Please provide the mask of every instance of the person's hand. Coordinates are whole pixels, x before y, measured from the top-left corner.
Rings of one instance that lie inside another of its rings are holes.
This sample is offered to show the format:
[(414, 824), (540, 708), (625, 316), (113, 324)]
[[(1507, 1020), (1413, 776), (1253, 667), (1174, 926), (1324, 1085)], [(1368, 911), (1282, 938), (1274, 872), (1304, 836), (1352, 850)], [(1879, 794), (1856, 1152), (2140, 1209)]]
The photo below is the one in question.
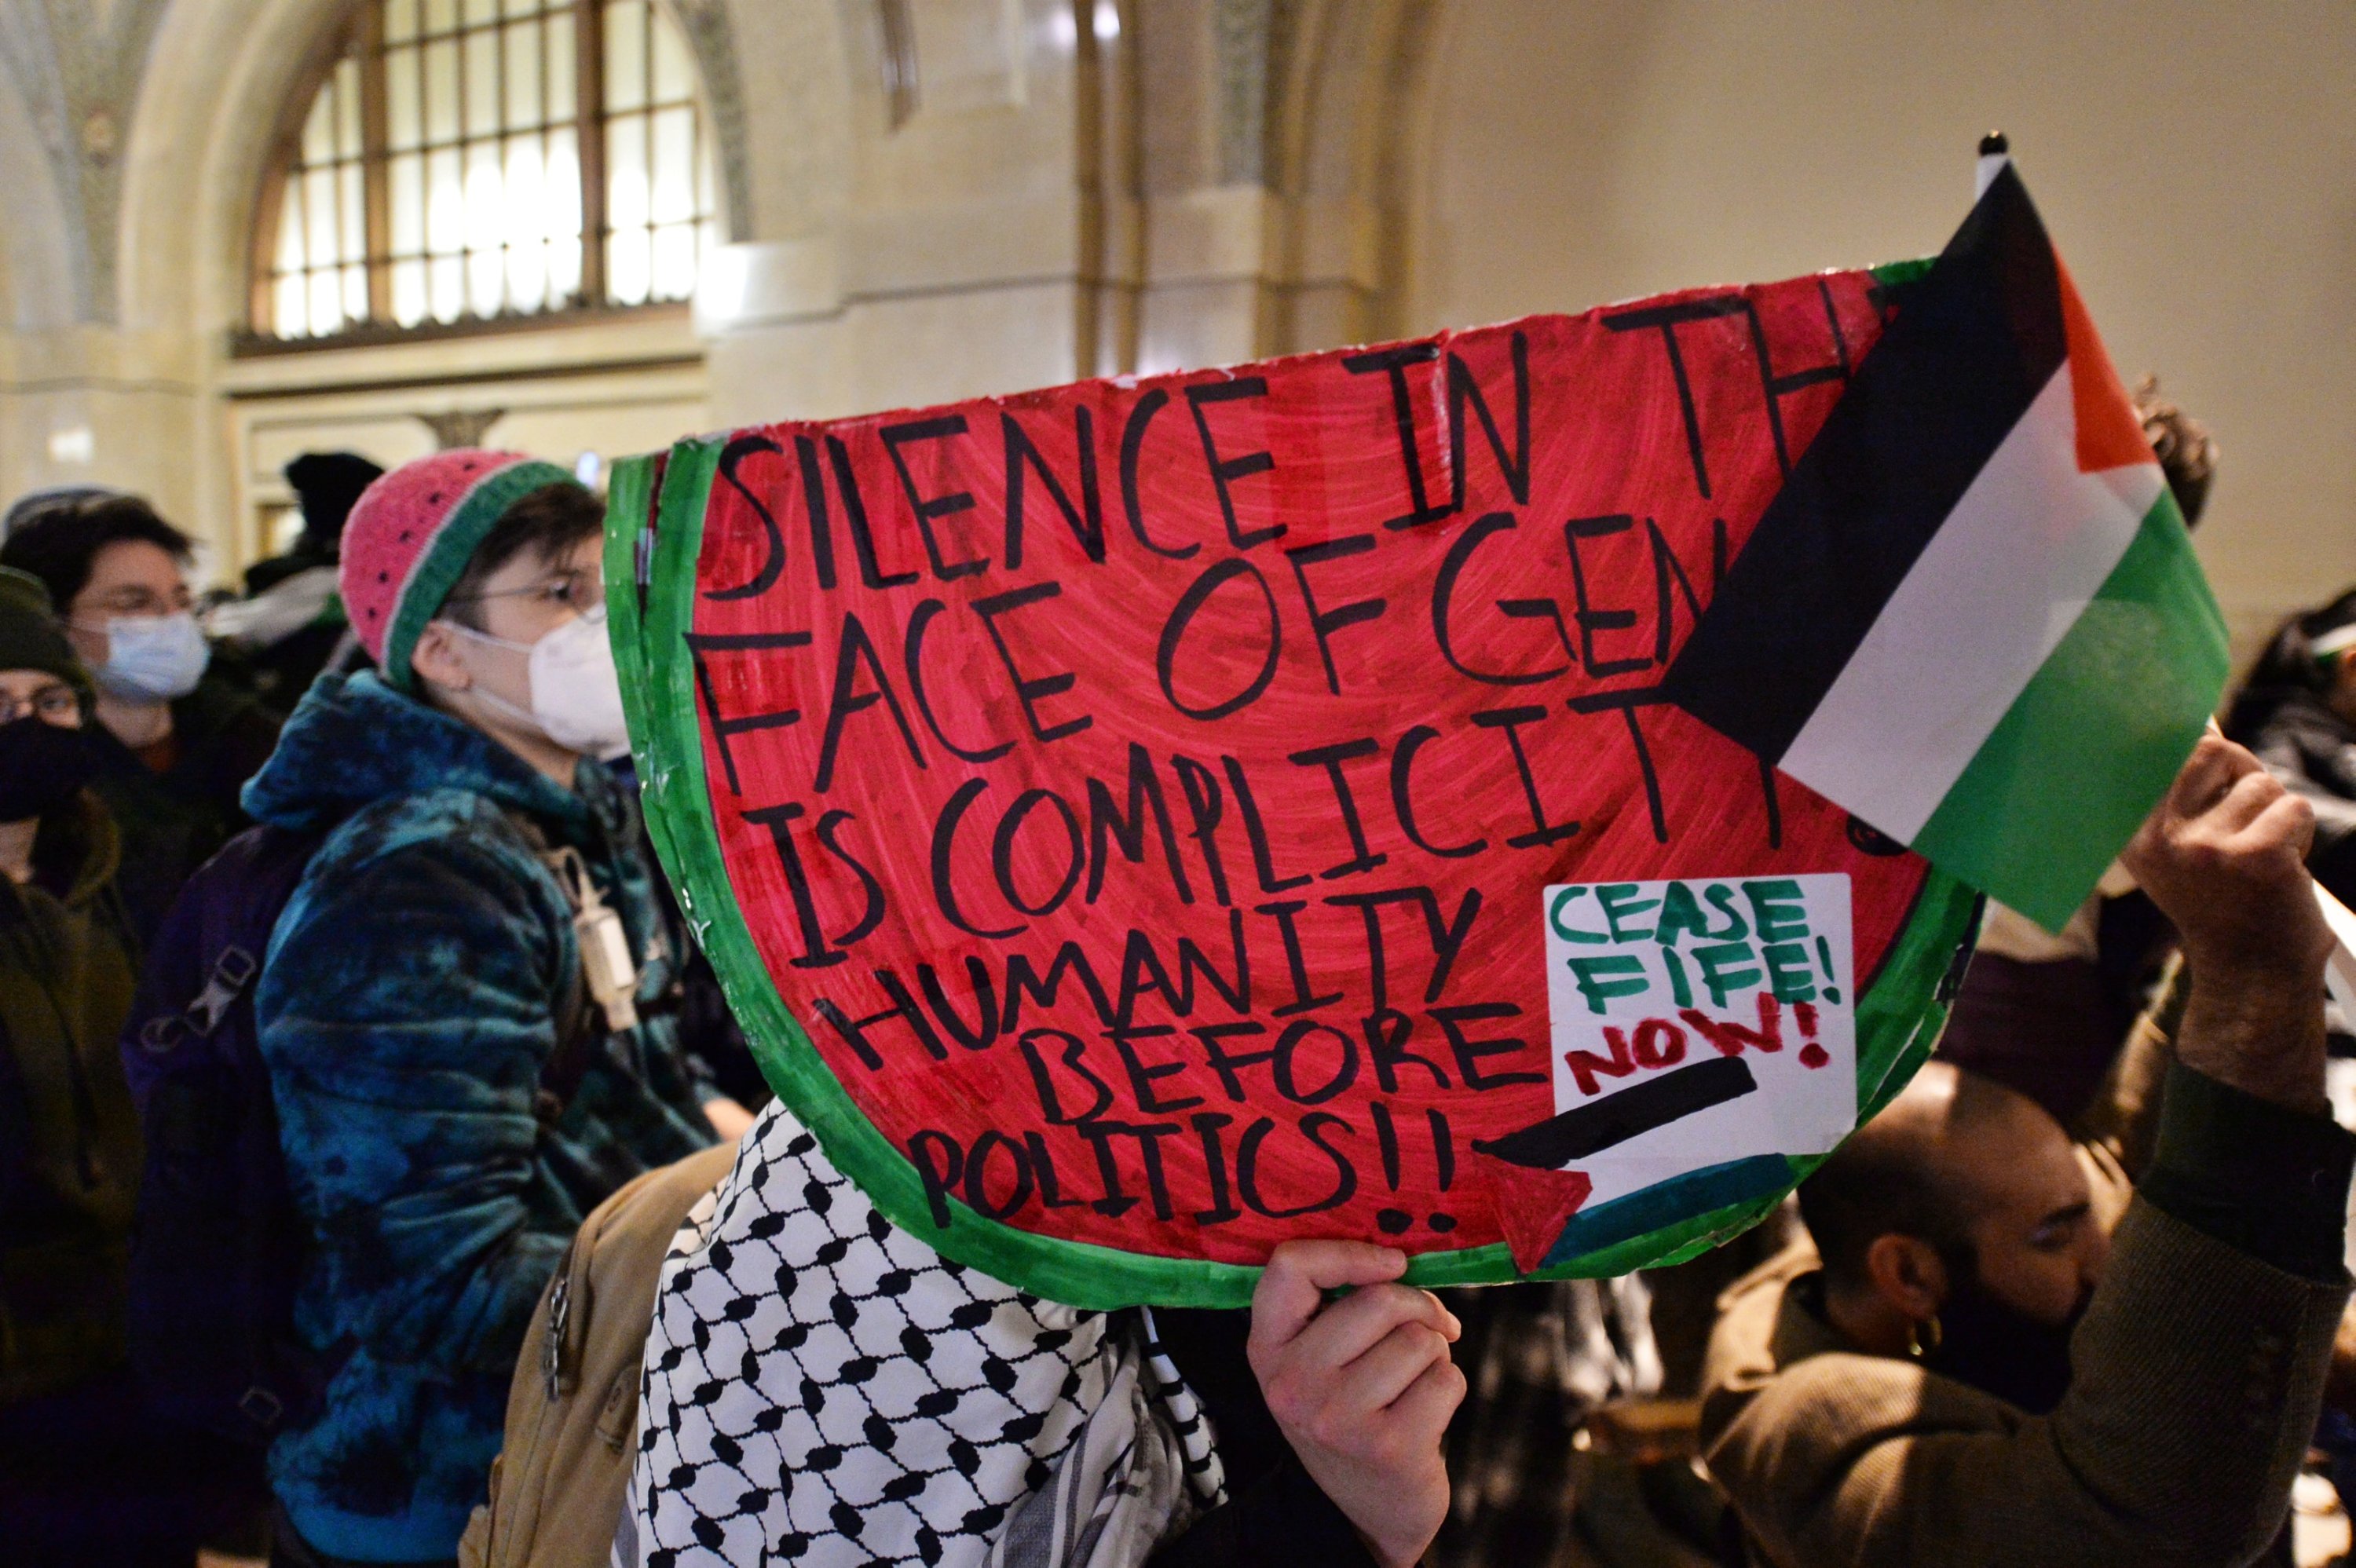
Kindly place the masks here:
[[(1440, 1443), (1447, 1423), (1464, 1395), (1467, 1381), (1450, 1358), (1450, 1346), (1462, 1332), (1458, 1320), (1430, 1292), (1393, 1284), (1408, 1264), (1402, 1252), (1363, 1243), (1295, 1241), (1276, 1247), (1254, 1295), (1248, 1355), (1272, 1414), (1309, 1475), (1345, 1515), (1385, 1568), (1402, 1568), (1418, 1561), (1447, 1516), (1451, 1494)], [(1329, 1305), (1324, 1292), (1342, 1286), (1356, 1287)]]
[(2191, 987), (2176, 1050), (2186, 1065), (2257, 1096), (2308, 1111), (2323, 1110), (2323, 968), (2334, 943), (2318, 907), (2304, 860), (2313, 835), (2312, 808), (2273, 778), (2247, 751), (2212, 733), (2201, 740), (2172, 787), (2121, 856), (2132, 874), (2181, 933)]
[(726, 1096), (717, 1096), (704, 1102), (701, 1109), (722, 1142), (738, 1142), (751, 1127), (755, 1120), (755, 1115), (735, 1099)]

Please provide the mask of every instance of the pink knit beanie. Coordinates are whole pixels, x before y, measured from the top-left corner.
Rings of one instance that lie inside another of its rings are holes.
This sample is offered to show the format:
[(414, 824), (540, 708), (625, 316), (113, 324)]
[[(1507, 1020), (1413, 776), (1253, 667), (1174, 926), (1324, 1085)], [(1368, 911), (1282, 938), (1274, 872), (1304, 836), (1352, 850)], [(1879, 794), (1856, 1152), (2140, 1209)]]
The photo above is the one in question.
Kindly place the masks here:
[(347, 614), (361, 645), (375, 658), (385, 679), (400, 689), (412, 686), (410, 654), (425, 625), (439, 610), (491, 528), (517, 499), (549, 485), (574, 482), (573, 475), (562, 467), (516, 453), (455, 448), (410, 462), (373, 481), (353, 507), (342, 539), (339, 590)]

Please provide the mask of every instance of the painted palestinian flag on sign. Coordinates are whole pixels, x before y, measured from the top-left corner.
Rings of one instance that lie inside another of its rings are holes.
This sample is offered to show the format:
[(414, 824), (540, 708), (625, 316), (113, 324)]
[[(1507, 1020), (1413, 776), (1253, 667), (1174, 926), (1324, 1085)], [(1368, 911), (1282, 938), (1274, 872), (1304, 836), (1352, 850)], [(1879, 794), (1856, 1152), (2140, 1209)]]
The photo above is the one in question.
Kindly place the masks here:
[(2164, 792), (2218, 702), (2228, 671), (2224, 626), (2136, 414), (2016, 171), (2008, 161), (1866, 362), (1765, 514), (1662, 684), (1667, 698), (1969, 883), (2058, 931)]
[[(1944, 859), (2038, 913), (2010, 871), (2103, 840), (2141, 783), (2105, 783), (2107, 805), (2049, 804), (2037, 779), (1997, 765), (2072, 727), (2165, 775), (2214, 621), (2124, 400), (2026, 199), (2005, 176), (1939, 261), (1702, 290), (1385, 346), (701, 437), (616, 467), (606, 561), (613, 624), (651, 832), (770, 1083), (885, 1216), (951, 1258), (1066, 1303), (1242, 1305), (1269, 1249), (1292, 1236), (1349, 1237), (1403, 1247), (1419, 1285), (1609, 1274), (1691, 1256), (1755, 1221), (1928, 1057), (1975, 924), (1976, 894)], [(1897, 809), (1911, 773), (1820, 738), (1878, 723), (1938, 779), (1930, 800)], [(1986, 818), (1944, 812), (1973, 789), (1998, 800)], [(2127, 689), (2088, 708), (2106, 660)]]

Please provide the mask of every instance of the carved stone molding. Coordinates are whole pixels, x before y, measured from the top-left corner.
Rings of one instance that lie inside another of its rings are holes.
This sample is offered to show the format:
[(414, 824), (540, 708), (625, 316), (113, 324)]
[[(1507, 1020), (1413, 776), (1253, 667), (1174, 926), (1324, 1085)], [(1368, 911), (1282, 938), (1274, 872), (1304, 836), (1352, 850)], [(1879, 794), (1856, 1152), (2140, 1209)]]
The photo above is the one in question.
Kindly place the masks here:
[(508, 410), (494, 408), (414, 414), (433, 432), (439, 450), (478, 447), (492, 426), (507, 414)]
[(1269, 82), (1269, 56), (1274, 13), (1285, 8), (1280, 0), (1217, 0), (1214, 16), (1217, 170), (1221, 183), (1260, 183), (1264, 174)]
[(91, 0), (6, 0), (0, 4), (0, 61), (25, 103), (42, 145), (62, 207), (71, 219), (66, 239), (72, 265), (73, 304), (80, 320), (111, 324), (117, 315), (116, 285), (122, 177), (119, 153), (127, 137), (146, 57), (168, 0), (115, 0), (102, 6)]
[(742, 80), (736, 64), (738, 44), (726, 0), (671, 0), (671, 5), (695, 53), (717, 145), (721, 176), (725, 196), (727, 239), (733, 242), (747, 240), (755, 233), (752, 211), (752, 186)]

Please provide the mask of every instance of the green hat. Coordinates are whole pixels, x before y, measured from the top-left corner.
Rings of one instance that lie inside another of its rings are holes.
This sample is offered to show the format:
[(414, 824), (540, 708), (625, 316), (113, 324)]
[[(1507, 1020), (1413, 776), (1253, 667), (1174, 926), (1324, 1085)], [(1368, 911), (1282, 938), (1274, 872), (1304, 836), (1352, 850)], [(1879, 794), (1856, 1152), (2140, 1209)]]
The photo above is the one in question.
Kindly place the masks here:
[(90, 677), (54, 615), (47, 588), (37, 577), (13, 568), (0, 566), (0, 669), (35, 669), (52, 674), (70, 684), (80, 697), (86, 711), (93, 701), (93, 691)]

